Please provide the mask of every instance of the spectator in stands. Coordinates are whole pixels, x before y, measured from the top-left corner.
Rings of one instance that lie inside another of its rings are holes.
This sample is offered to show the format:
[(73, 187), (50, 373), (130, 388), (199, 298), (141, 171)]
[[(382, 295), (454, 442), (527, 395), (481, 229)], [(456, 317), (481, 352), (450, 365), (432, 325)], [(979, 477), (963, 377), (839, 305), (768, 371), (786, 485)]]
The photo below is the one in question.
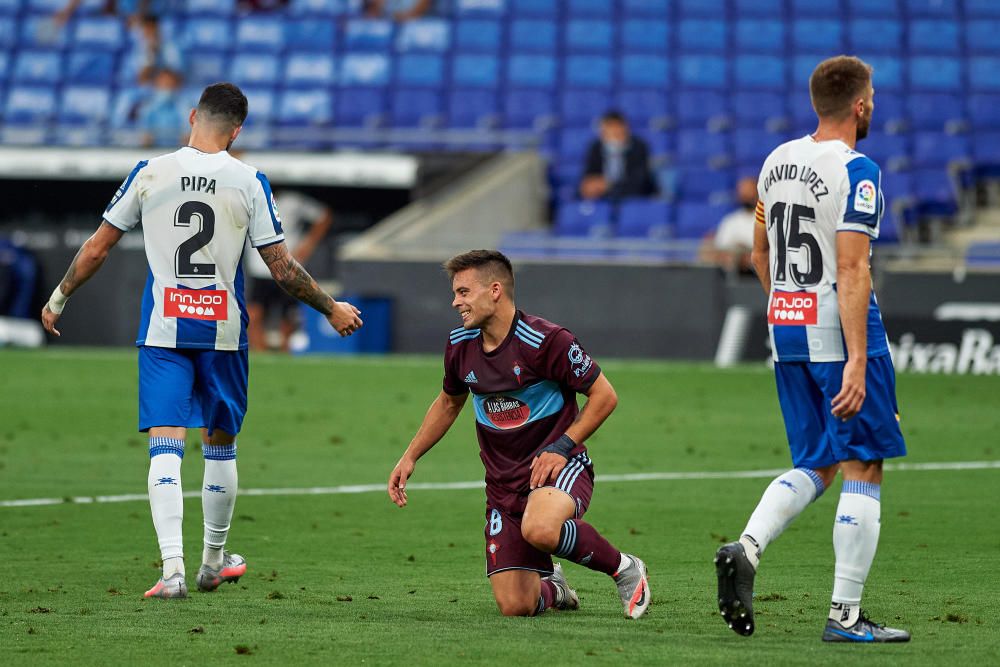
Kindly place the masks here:
[(717, 264), (728, 271), (753, 274), (750, 256), (753, 247), (755, 216), (755, 210), (758, 198), (757, 191), (757, 179), (753, 177), (744, 177), (737, 182), (736, 196), (739, 207), (726, 215), (721, 219), (715, 231), (706, 235), (702, 243), (701, 252), (701, 260)]
[(137, 19), (135, 26), (136, 30), (140, 35), (135, 48), (140, 52), (140, 59), (141, 65), (139, 71), (138, 82), (144, 85), (151, 84), (155, 85), (155, 77), (163, 70), (170, 70), (178, 74), (184, 71), (181, 52), (177, 45), (163, 38), (158, 15), (152, 14), (144, 14)]
[(587, 153), (584, 174), (579, 187), (579, 194), (586, 199), (637, 197), (656, 195), (657, 191), (656, 181), (650, 166), (649, 148), (643, 140), (631, 134), (627, 119), (619, 111), (607, 111), (600, 120), (600, 137), (592, 143)]
[(154, 88), (150, 97), (143, 101), (138, 111), (138, 127), (143, 133), (143, 146), (174, 147), (186, 143), (186, 117), (191, 109), (183, 104), (180, 98), (182, 79), (179, 73), (170, 69), (160, 69), (153, 79)]
[(379, 18), (390, 17), (396, 21), (402, 22), (422, 17), (429, 12), (433, 4), (432, 0), (364, 0), (364, 14), (371, 18)]
[[(284, 292), (273, 280), (269, 269), (257, 252), (247, 252), (245, 268), (249, 277), (247, 289), (248, 301), (247, 308), (250, 321), (248, 336), (251, 349), (260, 351), (269, 349), (267, 332), (269, 320), (274, 316), (279, 317), (280, 349), (287, 352), (291, 335), (300, 327), (298, 301)], [(285, 191), (274, 194), (281, 203), (280, 214), (286, 243), (297, 261), (305, 265), (329, 230), (333, 221), (332, 211), (320, 202), (296, 191)]]

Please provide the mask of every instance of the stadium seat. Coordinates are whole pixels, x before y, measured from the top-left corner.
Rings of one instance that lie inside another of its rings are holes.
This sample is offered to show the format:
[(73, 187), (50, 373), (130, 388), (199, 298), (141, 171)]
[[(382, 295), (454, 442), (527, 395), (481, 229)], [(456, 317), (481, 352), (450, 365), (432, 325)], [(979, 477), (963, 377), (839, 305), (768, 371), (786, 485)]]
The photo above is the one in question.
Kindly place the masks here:
[(949, 18), (954, 17), (958, 10), (958, 2), (955, 0), (904, 0), (905, 12), (909, 15), (915, 17), (944, 18)]
[(967, 106), (970, 123), (974, 130), (990, 129), (989, 130), (1000, 128), (1000, 93), (988, 94), (978, 93), (967, 96)]
[(910, 113), (910, 126), (917, 130), (924, 130), (945, 131), (952, 133), (963, 131), (965, 124), (964, 102), (961, 96), (947, 93), (914, 93), (909, 96), (907, 105)]
[(599, 18), (604, 19), (614, 19), (614, 3), (607, 0), (567, 0), (567, 16), (582, 16)]
[(49, 87), (27, 86), (14, 86), (8, 92), (4, 107), (4, 123), (9, 124), (37, 124), (47, 122), (55, 113), (57, 108), (55, 90)]
[(880, 245), (892, 244), (899, 243), (900, 239), (899, 231), (896, 224), (895, 217), (891, 209), (887, 209), (880, 222), (879, 227), (879, 233), (878, 238), (873, 241)]
[(913, 134), (913, 147), (912, 156), (914, 164), (919, 168), (943, 167), (954, 161), (965, 161), (972, 155), (968, 137), (963, 135), (949, 135), (942, 132), (921, 132)]
[(780, 15), (786, 11), (784, 0), (733, 0), (733, 15), (737, 17), (750, 16), (774, 17)]
[(564, 124), (580, 126), (592, 123), (611, 107), (611, 97), (608, 90), (594, 89), (582, 89), (568, 88), (562, 90), (560, 102), (560, 116)]
[(798, 51), (811, 50), (827, 54), (827, 57), (843, 53), (843, 23), (838, 20), (816, 19), (798, 19), (792, 23), (792, 45)]
[(734, 39), (736, 49), (740, 54), (758, 52), (765, 52), (783, 55), (786, 47), (786, 23), (779, 20), (759, 18), (751, 19), (740, 19), (735, 22)]
[(121, 20), (116, 17), (99, 16), (99, 17), (82, 16), (75, 23), (73, 30), (73, 48), (105, 49), (111, 51), (119, 51), (125, 43), (125, 33)]
[(613, 62), (611, 58), (605, 56), (589, 55), (571, 55), (565, 59), (564, 81), (567, 86), (586, 87), (599, 87), (610, 88), (614, 81)]
[(674, 4), (673, 0), (621, 0), (621, 7), (624, 14), (629, 17), (642, 17), (661, 18), (670, 15), (671, 5)]
[(718, 167), (727, 164), (732, 158), (727, 135), (704, 130), (688, 129), (681, 129), (676, 132), (677, 140), (676, 158), (678, 163), (686, 166), (709, 167)]
[(399, 85), (413, 87), (439, 87), (443, 85), (445, 72), (443, 60), (441, 56), (425, 54), (406, 54), (396, 58), (396, 80)]
[(613, 106), (623, 112), (633, 127), (643, 127), (655, 130), (661, 130), (671, 125), (674, 121), (671, 109), (669, 97), (660, 86), (648, 89), (623, 89), (618, 92)]
[(903, 89), (904, 85), (902, 60), (898, 57), (877, 55), (864, 58), (873, 68), (873, 86), (880, 91), (899, 91)]
[(1000, 164), (1000, 132), (995, 131), (993, 132), (984, 132), (977, 135), (972, 147), (972, 157), (974, 162), (978, 165), (987, 165), (995, 167)]
[(495, 54), (499, 49), (502, 43), (502, 23), (494, 20), (478, 19), (469, 19), (457, 21), (454, 28), (455, 48), (458, 53), (475, 52), (487, 52)]
[(701, 238), (716, 228), (719, 222), (732, 208), (732, 204), (717, 204), (682, 202), (676, 206), (676, 216), (675, 237), (681, 239), (696, 239)]
[(366, 50), (387, 52), (391, 45), (393, 33), (393, 23), (388, 20), (361, 18), (348, 20), (344, 26), (344, 43), (346, 48), (352, 50)]
[(908, 29), (909, 33), (908, 43), (910, 53), (914, 55), (939, 54), (952, 56), (960, 54), (959, 29), (957, 21), (935, 19), (917, 19), (910, 22)]
[(909, 83), (912, 91), (922, 91), (961, 92), (963, 88), (962, 61), (957, 58), (925, 56), (913, 56), (909, 61)]
[(704, 56), (684, 55), (679, 58), (677, 81), (679, 85), (694, 88), (703, 88), (720, 90), (728, 88), (727, 62), (725, 58), (714, 56)]
[(277, 56), (267, 53), (245, 54), (237, 54), (232, 60), (229, 79), (241, 86), (250, 85), (274, 85), (280, 82), (281, 74), (281, 66)]
[(17, 44), (18, 36), (19, 24), (16, 18), (0, 15), (0, 48), (8, 55), (12, 53)]
[(61, 54), (57, 51), (41, 51), (25, 50), (19, 52), (14, 63), (12, 80), (16, 83), (34, 84), (57, 84), (61, 81), (62, 73), (62, 61)]
[(319, 19), (339, 16), (347, 12), (350, 5), (350, 0), (290, 0), (289, 5), (289, 12), (294, 15), (311, 15)]
[(676, 174), (676, 196), (678, 200), (694, 203), (728, 202), (732, 200), (735, 183), (734, 173), (729, 169), (714, 169), (703, 167), (692, 167), (678, 170)]
[[(229, 71), (229, 55), (222, 52), (205, 52), (192, 59), (185, 74), (187, 83), (204, 86), (213, 83), (224, 80)], [(135, 83), (135, 77), (131, 77), (130, 83)], [(142, 63), (133, 61), (134, 66)]]
[(928, 215), (950, 215), (957, 211), (956, 195), (954, 187), (947, 173), (942, 169), (923, 169), (912, 172), (913, 186), (920, 211)]
[(663, 239), (671, 237), (673, 211), (671, 205), (666, 200), (638, 198), (636, 199), (626, 199), (620, 202), (618, 210), (618, 217), (615, 229), (616, 235), (623, 238), (652, 238)]
[(1000, 18), (1000, 5), (994, 0), (964, 0), (964, 10), (966, 17), (973, 18), (988, 18), (986, 17)]
[(210, 18), (191, 18), (185, 24), (183, 45), (185, 49), (218, 51), (228, 48), (232, 39), (233, 31), (231, 22), (222, 18), (214, 17)]
[(784, 58), (768, 55), (743, 55), (735, 60), (734, 74), (733, 78), (735, 85), (739, 88), (765, 90), (785, 90), (787, 86), (787, 81)]
[(793, 15), (797, 17), (819, 17), (826, 18), (832, 16), (841, 16), (843, 11), (840, 0), (790, 0), (790, 9)]
[(57, 119), (59, 123), (77, 125), (91, 125), (100, 123), (106, 119), (110, 108), (111, 96), (108, 88), (101, 86), (68, 86), (63, 89), (60, 99)]
[(509, 86), (516, 87), (535, 87), (552, 88), (556, 82), (557, 62), (554, 57), (545, 55), (530, 55), (516, 54), (509, 57), (507, 68), (507, 81)]
[[(719, 18), (711, 19), (684, 19), (679, 22), (678, 31), (678, 45), (681, 51), (685, 53), (691, 52), (700, 53), (719, 53), (725, 51), (727, 44), (727, 24), (723, 19)], [(725, 16), (724, 12), (714, 16)]]
[(765, 130), (736, 128), (732, 134), (733, 156), (735, 163), (742, 168), (752, 170), (758, 170), (772, 150), (790, 138), (785, 134), (769, 132)]
[(543, 129), (552, 124), (556, 116), (556, 108), (553, 94), (543, 89), (516, 89), (509, 89), (502, 99), (504, 120), (504, 125), (509, 128), (518, 129)]
[(415, 52), (444, 53), (450, 48), (451, 40), (451, 23), (442, 19), (430, 18), (423, 18), (403, 23), (398, 30), (396, 41), (396, 49), (400, 52)]
[(608, 202), (600, 201), (580, 201), (578, 202), (565, 202), (560, 206), (556, 216), (554, 229), (557, 235), (569, 237), (596, 237), (603, 238), (611, 236), (611, 208)]
[(137, 123), (141, 104), (148, 94), (146, 89), (136, 86), (119, 87), (110, 104), (108, 121), (109, 127), (117, 129), (133, 129)]
[(46, 49), (65, 48), (68, 44), (70, 31), (56, 29), (48, 14), (46, 15), (30, 15), (22, 18), (19, 33), (21, 48), (42, 48)]
[(236, 0), (184, 0), (185, 9), (187, 16), (220, 16), (227, 17), (231, 16), (235, 13), (236, 5)]
[(557, 47), (558, 26), (555, 20), (532, 19), (516, 19), (510, 23), (509, 44), (511, 50), (517, 52), (537, 52), (549, 54), (553, 53)]
[(285, 126), (320, 126), (329, 124), (332, 119), (332, 95), (327, 91), (315, 89), (291, 89), (283, 92), (279, 99), (277, 114), (275, 119), (278, 124)]
[(103, 51), (73, 51), (68, 54), (63, 75), (65, 82), (74, 83), (83, 83), (106, 84), (112, 80), (115, 72), (116, 60), (114, 53)]
[(973, 57), (968, 59), (969, 77), (970, 88), (974, 91), (981, 92), (1000, 92), (1000, 57)]
[(584, 157), (590, 145), (596, 138), (596, 134), (591, 127), (579, 127), (565, 127), (558, 131), (558, 154), (561, 159), (574, 164), (581, 164)]
[(902, 12), (900, 5), (900, 0), (881, 0), (877, 3), (870, 0), (846, 0), (848, 14), (859, 17), (869, 17), (892, 18), (900, 16)]
[[(6, 52), (0, 50), (0, 82), (7, 80), (10, 72), (11, 60), (10, 55)], [(2, 100), (2, 90), (0, 90), (0, 100)]]
[(559, 12), (559, 0), (507, 0), (508, 7), (512, 14), (516, 16), (526, 15), (530, 16), (557, 17)]
[(385, 55), (374, 53), (346, 53), (342, 58), (340, 71), (339, 82), (342, 86), (366, 87), (377, 86), (384, 86), (389, 83), (390, 73), (390, 61)]
[(666, 54), (670, 46), (670, 33), (668, 24), (665, 20), (643, 19), (630, 19), (620, 22), (620, 40), (621, 48), (626, 54), (633, 53), (645, 53)]
[(284, 39), (286, 44), (300, 51), (313, 50), (311, 51), (331, 52), (336, 44), (336, 33), (333, 23), (318, 21), (310, 19), (286, 21), (284, 31)]
[(272, 121), (277, 111), (277, 95), (272, 87), (253, 87), (249, 86), (242, 89), (248, 100), (249, 113), (245, 124), (252, 126), (266, 126)]
[[(236, 41), (237, 47), (244, 50), (254, 49), (274, 53), (280, 52), (284, 48), (286, 27), (284, 23), (269, 16), (248, 16), (237, 22)], [(294, 41), (296, 48), (310, 48)]]
[(786, 97), (784, 93), (760, 91), (735, 91), (731, 97), (731, 107), (735, 126), (750, 129), (778, 129), (786, 126), (788, 122), (788, 112), (786, 108)]
[(385, 89), (377, 88), (346, 88), (340, 90), (335, 100), (335, 118), (338, 126), (357, 127), (375, 127), (382, 124), (388, 107)]
[(438, 91), (425, 88), (400, 88), (392, 92), (390, 104), (390, 116), (392, 125), (396, 127), (432, 127), (440, 124), (443, 118), (443, 99)]
[(310, 53), (291, 53), (287, 56), (285, 61), (283, 81), (286, 85), (295, 86), (304, 86), (308, 85), (324, 87), (332, 85), (336, 80), (336, 71), (334, 57), (308, 52)]
[(614, 47), (614, 23), (604, 20), (578, 19), (571, 19), (564, 24), (564, 37), (563, 41), (564, 47), (569, 53), (580, 52), (589, 52), (607, 54), (611, 53)]
[(886, 18), (863, 18), (851, 21), (848, 25), (848, 44), (852, 52), (865, 54), (876, 53), (898, 54), (903, 48), (903, 26), (898, 20)]
[[(813, 132), (816, 128), (818, 121), (807, 90), (791, 95), (788, 99), (789, 105), (791, 130), (793, 134), (803, 134)], [(878, 110), (876, 110), (873, 123), (878, 121)]]
[(673, 4), (677, 7), (678, 14), (681, 16), (696, 16), (701, 17), (724, 18), (727, 11), (726, 0), (674, 0)]
[(857, 144), (857, 150), (872, 159), (883, 171), (899, 171), (908, 167), (909, 158), (908, 141), (907, 137), (903, 135), (894, 135), (882, 133), (873, 133)]
[(0, 0), (0, 15), (6, 16), (18, 14), (20, 12), (22, 1), (20, 0)]
[(873, 126), (876, 130), (891, 133), (895, 133), (905, 130), (909, 123), (907, 118), (908, 114), (906, 99), (901, 94), (888, 92), (876, 91), (875, 98), (876, 108), (873, 115)]
[(1000, 53), (1000, 40), (998, 36), (1000, 32), (1000, 18), (991, 20), (984, 20), (968, 21), (965, 25), (965, 38), (969, 53), (995, 54)]
[(498, 121), (498, 102), (496, 93), (492, 90), (456, 88), (452, 88), (448, 95), (448, 108), (447, 112), (449, 126), (462, 128), (477, 127), (490, 127), (496, 125)]
[(640, 88), (644, 87), (653, 88), (659, 88), (670, 87), (671, 78), (669, 68), (669, 61), (664, 57), (655, 55), (637, 54), (626, 54), (619, 60), (619, 67), (618, 82), (624, 87)]
[(808, 89), (809, 79), (816, 66), (827, 57), (823, 54), (800, 54), (793, 56), (792, 67), (792, 89)]
[(451, 81), (452, 85), (466, 87), (496, 88), (499, 82), (499, 62), (496, 56), (484, 54), (457, 54), (452, 61)]
[(681, 127), (703, 129), (719, 129), (728, 126), (731, 121), (731, 116), (728, 97), (723, 93), (712, 91), (690, 90), (682, 89), (675, 92), (676, 98), (675, 108), (678, 122)]

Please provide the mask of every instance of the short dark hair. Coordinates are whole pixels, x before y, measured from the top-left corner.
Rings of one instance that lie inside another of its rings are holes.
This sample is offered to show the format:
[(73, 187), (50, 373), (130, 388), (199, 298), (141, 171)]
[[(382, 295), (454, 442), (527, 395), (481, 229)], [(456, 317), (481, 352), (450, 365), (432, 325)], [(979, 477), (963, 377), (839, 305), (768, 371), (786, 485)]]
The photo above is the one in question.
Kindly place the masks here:
[(820, 118), (839, 118), (848, 114), (851, 106), (859, 97), (865, 95), (871, 83), (872, 67), (857, 57), (841, 55), (822, 61), (814, 70), (809, 80), (810, 96), (814, 110)]
[(454, 256), (442, 265), (450, 278), (454, 278), (455, 274), (468, 269), (478, 269), (489, 282), (499, 282), (503, 285), (509, 296), (513, 299), (514, 289), (514, 275), (512, 265), (509, 259), (501, 252), (493, 250), (478, 249)]
[(231, 129), (241, 126), (244, 122), (248, 114), (248, 100), (239, 87), (231, 83), (223, 82), (210, 85), (205, 88), (199, 101), (197, 109), (199, 113), (208, 115), (211, 121), (227, 126)]
[(601, 117), (601, 122), (616, 122), (624, 125), (628, 125), (628, 122), (623, 113), (620, 111), (612, 109), (605, 112)]

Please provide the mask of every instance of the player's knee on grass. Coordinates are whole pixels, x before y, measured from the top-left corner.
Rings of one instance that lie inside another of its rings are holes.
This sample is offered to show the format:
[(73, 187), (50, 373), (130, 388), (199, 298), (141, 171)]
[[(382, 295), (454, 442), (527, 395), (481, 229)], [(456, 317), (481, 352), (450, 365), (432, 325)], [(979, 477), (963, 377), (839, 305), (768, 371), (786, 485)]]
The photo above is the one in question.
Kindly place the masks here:
[(561, 523), (542, 520), (529, 520), (523, 522), (521, 528), (523, 538), (530, 544), (537, 549), (547, 553), (551, 553), (555, 551), (558, 545), (560, 537)]
[(500, 613), (504, 616), (533, 616), (538, 608), (538, 597), (521, 591), (495, 594), (495, 599)]

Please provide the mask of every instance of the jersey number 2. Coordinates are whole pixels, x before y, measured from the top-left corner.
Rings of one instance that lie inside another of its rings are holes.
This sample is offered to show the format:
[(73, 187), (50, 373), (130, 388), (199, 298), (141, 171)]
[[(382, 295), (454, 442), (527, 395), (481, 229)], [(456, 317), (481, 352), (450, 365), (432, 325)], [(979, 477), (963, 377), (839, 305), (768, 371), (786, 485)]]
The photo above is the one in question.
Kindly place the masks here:
[(207, 203), (196, 201), (189, 201), (181, 205), (175, 213), (174, 227), (190, 227), (196, 221), (200, 221), (199, 229), (196, 234), (182, 243), (178, 248), (175, 255), (175, 272), (177, 278), (214, 278), (216, 274), (216, 265), (211, 263), (196, 263), (192, 261), (193, 254), (208, 244), (213, 239), (215, 228), (215, 220), (214, 211)]
[[(796, 204), (790, 206), (778, 201), (771, 208), (769, 218), (769, 226), (776, 225), (776, 261), (774, 281), (779, 284), (787, 282), (787, 251), (794, 249), (798, 251), (801, 259), (803, 250), (808, 257), (791, 265), (792, 280), (799, 286), (804, 287), (814, 286), (820, 282), (823, 272), (823, 262), (820, 246), (815, 236), (800, 229), (802, 220), (815, 221), (815, 212), (812, 208)], [(808, 271), (802, 272), (798, 267), (805, 265)]]

